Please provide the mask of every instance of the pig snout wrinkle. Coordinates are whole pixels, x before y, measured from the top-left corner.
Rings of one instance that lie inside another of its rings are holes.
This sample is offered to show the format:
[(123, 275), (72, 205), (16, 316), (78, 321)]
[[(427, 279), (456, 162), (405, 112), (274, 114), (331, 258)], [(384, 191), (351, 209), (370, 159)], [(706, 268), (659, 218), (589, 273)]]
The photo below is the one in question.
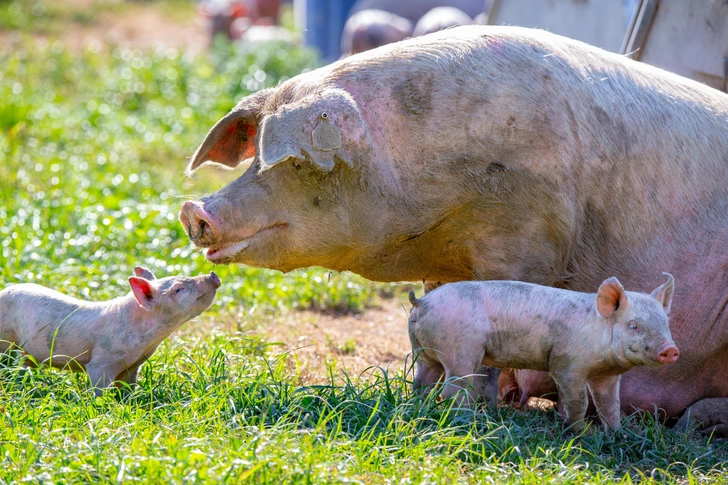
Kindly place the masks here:
[(673, 345), (667, 345), (662, 348), (658, 354), (658, 361), (662, 364), (671, 364), (677, 361), (679, 356), (679, 351), (677, 347)]

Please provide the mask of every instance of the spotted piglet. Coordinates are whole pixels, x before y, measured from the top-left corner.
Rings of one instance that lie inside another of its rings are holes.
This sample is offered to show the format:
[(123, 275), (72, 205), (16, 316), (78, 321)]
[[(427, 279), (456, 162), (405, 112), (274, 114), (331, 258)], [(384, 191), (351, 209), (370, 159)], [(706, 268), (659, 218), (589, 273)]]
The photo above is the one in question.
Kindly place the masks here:
[(55, 367), (87, 372), (97, 395), (116, 380), (135, 384), (138, 369), (154, 352), (159, 344), (181, 325), (209, 308), (221, 283), (216, 274), (193, 277), (176, 276), (157, 279), (147, 268), (135, 267), (135, 276), (129, 278), (131, 292), (125, 296), (105, 302), (83, 301), (36, 284), (17, 284), (0, 291), (0, 353), (16, 345), (40, 363), (46, 363)]
[(616, 277), (611, 277), (602, 283), (595, 295), (513, 281), (462, 282), (447, 284), (418, 299), (410, 292), (411, 311), (409, 321), (409, 333), (416, 364), (416, 371), (413, 388), (425, 394), (434, 388), (444, 372), (447, 381), (441, 395), (445, 398), (457, 396), (469, 402), (486, 396), (480, 395), (482, 375), (473, 374), (482, 366), (548, 371), (554, 380), (563, 403), (568, 424), (575, 430), (581, 429), (587, 406), (587, 386), (607, 432), (620, 427), (619, 379), (621, 374), (638, 365), (657, 366), (674, 363), (680, 354), (670, 334), (668, 317), (674, 288), (673, 275), (664, 273), (669, 280), (649, 294), (626, 292)]

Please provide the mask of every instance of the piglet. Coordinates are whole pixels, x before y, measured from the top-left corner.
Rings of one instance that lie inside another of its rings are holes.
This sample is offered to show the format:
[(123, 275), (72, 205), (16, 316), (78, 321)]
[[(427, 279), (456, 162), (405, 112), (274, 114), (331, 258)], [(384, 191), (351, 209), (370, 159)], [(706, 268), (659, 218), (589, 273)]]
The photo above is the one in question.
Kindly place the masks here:
[(177, 276), (158, 279), (146, 268), (135, 267), (135, 276), (129, 278), (131, 292), (125, 296), (105, 302), (93, 302), (83, 301), (36, 284), (18, 284), (0, 291), (0, 353), (15, 345), (39, 362), (47, 363), (55, 367), (87, 372), (97, 395), (117, 379), (133, 385), (136, 381), (138, 368), (153, 354), (159, 344), (181, 325), (209, 308), (221, 283), (219, 278), (213, 271), (209, 275), (194, 277)]
[(621, 374), (638, 365), (658, 366), (675, 362), (680, 354), (670, 334), (668, 317), (674, 289), (673, 275), (663, 273), (669, 280), (649, 294), (626, 292), (615, 276), (605, 280), (595, 295), (513, 281), (458, 282), (444, 285), (418, 300), (411, 291), (409, 297), (413, 306), (409, 320), (409, 333), (416, 364), (413, 390), (424, 393), (435, 387), (444, 372), (447, 380), (441, 396), (445, 398), (457, 396), (470, 402), (482, 397), (478, 394), (483, 376), (473, 374), (481, 366), (548, 371), (554, 380), (563, 403), (567, 422), (575, 430), (581, 429), (587, 406), (587, 386), (607, 432), (618, 429), (620, 424), (619, 379)]

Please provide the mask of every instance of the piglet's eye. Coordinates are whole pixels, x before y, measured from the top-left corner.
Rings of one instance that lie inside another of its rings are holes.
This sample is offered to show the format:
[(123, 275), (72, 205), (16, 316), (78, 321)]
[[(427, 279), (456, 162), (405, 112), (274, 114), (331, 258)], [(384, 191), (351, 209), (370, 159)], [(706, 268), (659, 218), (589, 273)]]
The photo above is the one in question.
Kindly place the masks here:
[(182, 291), (182, 288), (177, 288), (175, 291), (175, 293), (180, 293), (178, 292)]
[(637, 330), (638, 326), (634, 323), (632, 323), (634, 322), (630, 323), (629, 328), (631, 330)]

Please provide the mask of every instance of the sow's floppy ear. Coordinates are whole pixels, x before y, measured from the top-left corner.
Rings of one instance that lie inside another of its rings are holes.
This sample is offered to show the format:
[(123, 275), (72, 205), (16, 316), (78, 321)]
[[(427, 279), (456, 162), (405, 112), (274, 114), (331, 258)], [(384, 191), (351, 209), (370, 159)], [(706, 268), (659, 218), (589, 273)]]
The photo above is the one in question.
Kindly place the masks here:
[(614, 314), (617, 310), (624, 309), (628, 306), (628, 301), (626, 293), (623, 287), (616, 277), (610, 277), (603, 282), (600, 286), (596, 298), (596, 309), (603, 318), (608, 318)]
[(662, 274), (668, 278), (667, 282), (653, 290), (651, 296), (657, 300), (663, 307), (666, 314), (669, 315), (674, 292), (674, 277), (669, 273), (663, 272)]
[(308, 96), (296, 102), (281, 107), (273, 114), (263, 119), (260, 139), (262, 170), (275, 165), (289, 158), (308, 160), (324, 172), (332, 171), (337, 159), (353, 169), (357, 151), (371, 145), (367, 129), (358, 106), (350, 94), (341, 89), (330, 89)]
[(242, 161), (255, 156), (255, 140), (258, 129), (260, 111), (274, 89), (266, 89), (245, 98), (229, 113), (217, 122), (209, 132), (202, 143), (195, 152), (187, 168), (187, 174), (191, 173), (204, 163), (209, 161), (232, 168), (238, 166)]

